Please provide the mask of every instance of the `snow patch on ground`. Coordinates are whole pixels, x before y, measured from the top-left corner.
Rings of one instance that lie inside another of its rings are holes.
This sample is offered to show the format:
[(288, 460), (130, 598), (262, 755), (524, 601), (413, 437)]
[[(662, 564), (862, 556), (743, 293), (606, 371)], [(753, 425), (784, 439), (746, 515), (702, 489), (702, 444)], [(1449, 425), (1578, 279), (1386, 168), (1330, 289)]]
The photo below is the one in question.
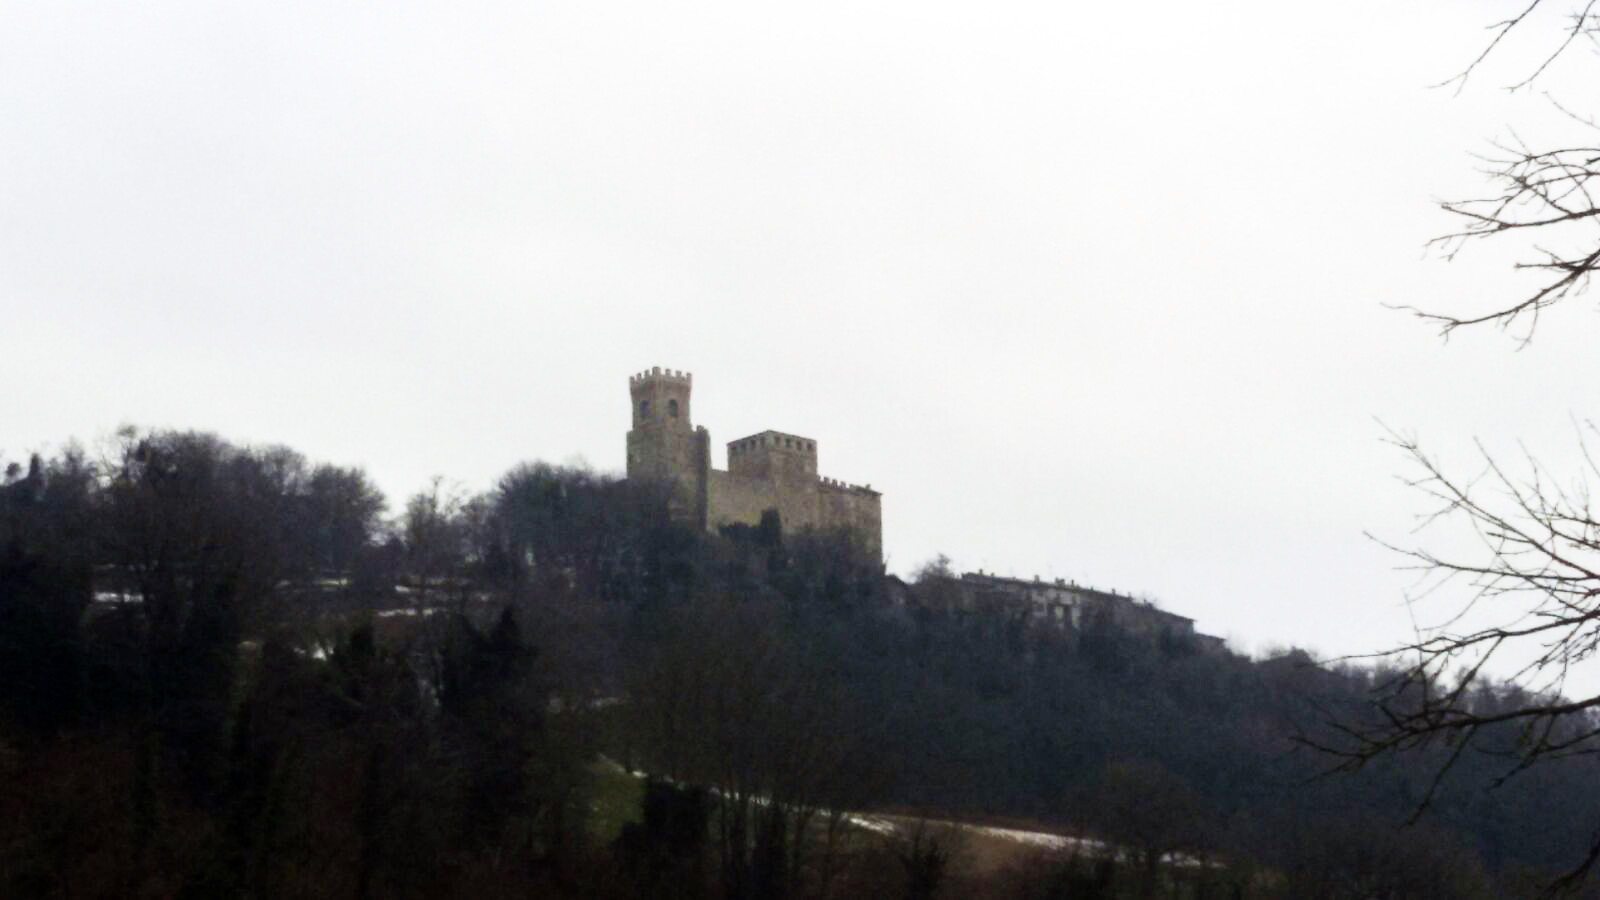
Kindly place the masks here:
[(439, 607), (426, 607), (422, 608), (399, 608), (380, 611), (374, 614), (376, 618), (411, 617), (425, 617), (430, 616), (440, 611)]
[(986, 826), (959, 825), (959, 827), (973, 832), (1014, 842), (1054, 850), (1068, 850), (1079, 853), (1089, 853), (1096, 854), (1105, 852), (1106, 848), (1102, 842), (1086, 839), (1069, 837), (1050, 833)]
[(899, 833), (900, 827), (891, 822), (877, 818), (859, 815), (847, 815), (846, 820), (853, 826), (881, 835), (891, 835)]
[[(922, 820), (922, 824), (939, 827), (950, 827), (971, 833), (1047, 850), (1094, 856), (1120, 853), (1102, 841), (1042, 832), (930, 819)], [(884, 817), (849, 812), (844, 818), (853, 826), (883, 836), (906, 834), (911, 823), (895, 821)], [(1202, 863), (1191, 858), (1169, 854), (1164, 862), (1171, 865), (1190, 866)], [(619, 771), (628, 771), (609, 757), (601, 756), (602, 763)], [(632, 776), (642, 779), (649, 777), (644, 771), (629, 771)], [(757, 804), (762, 804), (765, 798), (753, 798)], [(711, 794), (720, 796), (722, 792), (712, 789)]]

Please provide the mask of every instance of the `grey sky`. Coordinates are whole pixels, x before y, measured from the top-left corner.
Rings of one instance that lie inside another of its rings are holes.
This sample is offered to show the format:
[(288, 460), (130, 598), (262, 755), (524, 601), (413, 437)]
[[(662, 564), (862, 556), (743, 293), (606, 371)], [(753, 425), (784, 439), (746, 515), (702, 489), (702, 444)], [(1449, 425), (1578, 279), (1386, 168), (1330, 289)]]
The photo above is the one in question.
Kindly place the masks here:
[[(1530, 49), (1518, 47), (1459, 97), (1424, 89), (1471, 59), (1504, 2), (1025, 4), (756, 4), (0, 3), (0, 378), (0, 451), (11, 458), (133, 424), (211, 429), (236, 440), (284, 442), (316, 458), (366, 467), (397, 505), (435, 473), (480, 490), (518, 460), (583, 457), (601, 470), (621, 468), (629, 374), (655, 364), (695, 372), (695, 418), (720, 443), (769, 427), (817, 438), (824, 474), (882, 489), (889, 565), (903, 574), (942, 550), (962, 566), (1147, 593), (1245, 647), (1292, 642), (1335, 653), (1371, 648), (1403, 636), (1405, 577), (1362, 530), (1402, 539), (1419, 503), (1393, 481), (1403, 464), (1374, 420), (1416, 432), (1447, 459), (1469, 463), (1473, 436), (1507, 448), (1515, 437), (1558, 460), (1572, 449), (1572, 417), (1591, 413), (1593, 300), (1558, 311), (1526, 352), (1498, 333), (1464, 334), (1446, 344), (1384, 302), (1458, 308), (1491, 303), (1522, 283), (1489, 247), (1447, 266), (1422, 254), (1422, 242), (1452, 224), (1429, 203), (1480, 189), (1468, 153), (1510, 126), (1560, 131), (1547, 106), (1498, 91)], [(1544, 86), (1584, 85), (1590, 58), (1561, 63)]]

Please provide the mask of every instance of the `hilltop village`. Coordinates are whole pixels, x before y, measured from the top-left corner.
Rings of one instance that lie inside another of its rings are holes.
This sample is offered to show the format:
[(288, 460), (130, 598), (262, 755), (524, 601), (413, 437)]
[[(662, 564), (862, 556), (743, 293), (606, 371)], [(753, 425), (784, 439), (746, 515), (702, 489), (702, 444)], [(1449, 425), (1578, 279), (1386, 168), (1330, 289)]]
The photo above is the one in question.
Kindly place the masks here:
[[(627, 478), (665, 484), (674, 517), (710, 532), (733, 525), (758, 525), (764, 514), (775, 511), (784, 527), (791, 530), (846, 531), (878, 558), (882, 547), (882, 492), (819, 475), (817, 440), (771, 429), (726, 443), (728, 470), (712, 468), (708, 428), (692, 424), (692, 373), (656, 367), (629, 377), (632, 423), (626, 439)], [(1074, 637), (1094, 623), (1158, 640), (1183, 642), (1212, 653), (1226, 649), (1222, 638), (1196, 632), (1193, 619), (1158, 609), (1152, 604), (1115, 591), (1102, 591), (1066, 582), (1029, 581), (980, 572), (941, 576), (917, 589), (890, 575), (888, 593), (899, 606), (935, 606), (949, 611), (999, 615), (1033, 629), (1048, 629)]]

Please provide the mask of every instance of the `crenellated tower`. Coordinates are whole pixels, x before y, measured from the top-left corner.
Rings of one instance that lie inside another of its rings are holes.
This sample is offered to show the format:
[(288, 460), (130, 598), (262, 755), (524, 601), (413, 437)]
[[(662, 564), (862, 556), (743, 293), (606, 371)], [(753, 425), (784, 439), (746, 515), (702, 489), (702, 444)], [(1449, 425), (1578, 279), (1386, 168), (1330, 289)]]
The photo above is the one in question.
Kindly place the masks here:
[(658, 481), (672, 485), (671, 501), (675, 515), (704, 524), (706, 471), (709, 465), (709, 435), (704, 428), (693, 428), (691, 416), (692, 374), (685, 372), (656, 367), (629, 378), (633, 425), (627, 435), (627, 474), (630, 479)]
[(793, 483), (816, 482), (818, 477), (816, 440), (770, 430), (726, 444), (730, 472), (734, 474)]

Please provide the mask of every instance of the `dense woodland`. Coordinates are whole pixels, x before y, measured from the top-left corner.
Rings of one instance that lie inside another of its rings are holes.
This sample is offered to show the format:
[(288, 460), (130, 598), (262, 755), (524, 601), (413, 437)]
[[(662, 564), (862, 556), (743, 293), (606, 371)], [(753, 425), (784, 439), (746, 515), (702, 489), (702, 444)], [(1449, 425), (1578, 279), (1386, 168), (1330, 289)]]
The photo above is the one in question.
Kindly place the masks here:
[[(789, 534), (777, 518), (707, 536), (672, 523), (660, 493), (591, 472), (525, 464), (476, 497), (433, 484), (388, 516), (389, 504), (359, 470), (311, 463), (290, 449), (241, 447), (206, 433), (124, 431), (108, 449), (10, 462), (0, 492), (0, 895), (11, 897), (909, 897), (1529, 897), (1584, 855), (1599, 821), (1600, 783), (1589, 755), (1514, 772), (1517, 731), (1484, 729), (1462, 753), (1444, 741), (1332, 775), (1341, 758), (1319, 751), (1379, 714), (1371, 698), (1391, 673), (1379, 666), (1319, 666), (1299, 651), (1253, 660), (1091, 627), (1074, 641), (1002, 616), (947, 611), (942, 571), (930, 565), (904, 605), (891, 602), (881, 566), (843, 534)], [(1043, 853), (985, 873), (970, 865), (954, 832), (911, 828), (884, 835), (852, 825), (847, 810), (1019, 825), (1102, 839), (1118, 852)], [(1485, 681), (1464, 694), (1480, 710), (1528, 703), (1515, 689)], [(647, 784), (615, 811), (626, 769), (651, 774)]]

